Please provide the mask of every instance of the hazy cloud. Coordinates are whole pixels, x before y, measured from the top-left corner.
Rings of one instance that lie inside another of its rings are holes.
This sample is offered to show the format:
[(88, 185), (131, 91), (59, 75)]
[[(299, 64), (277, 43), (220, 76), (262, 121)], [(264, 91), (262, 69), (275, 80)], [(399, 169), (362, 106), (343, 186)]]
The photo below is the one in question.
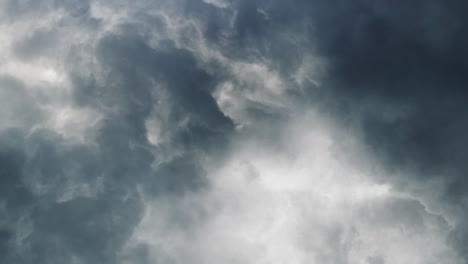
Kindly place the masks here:
[(161, 0), (132, 2), (124, 0), (74, 1), (0, 1), (0, 262), (5, 263), (268, 263), (466, 263), (468, 229), (465, 223), (467, 154), (465, 90), (467, 62), (464, 4), (457, 2), (415, 1), (404, 3), (359, 0), (351, 2), (336, 0), (289, 1)]

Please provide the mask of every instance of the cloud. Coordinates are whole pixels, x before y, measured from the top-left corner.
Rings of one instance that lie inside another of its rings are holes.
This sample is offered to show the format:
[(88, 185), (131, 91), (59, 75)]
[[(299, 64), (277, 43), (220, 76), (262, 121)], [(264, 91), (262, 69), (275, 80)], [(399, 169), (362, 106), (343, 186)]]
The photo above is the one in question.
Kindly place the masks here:
[(445, 237), (451, 228), (442, 216), (429, 213), (419, 201), (406, 197), (386, 184), (373, 183), (372, 175), (346, 160), (346, 154), (334, 153), (342, 148), (327, 124), (312, 114), (306, 119), (297, 120), (285, 128), (288, 132), (283, 135), (273, 147), (268, 141), (264, 143), (254, 138), (245, 138), (234, 146), (230, 156), (222, 164), (216, 163), (208, 171), (208, 177), (211, 183), (210, 188), (203, 192), (180, 196), (173, 196), (155, 201), (146, 200), (145, 216), (135, 230), (127, 250), (147, 244), (148, 256), (152, 262), (182, 263), (189, 261), (196, 263), (279, 263), (283, 262), (298, 263), (378, 263), (387, 260), (397, 263), (464, 263), (457, 253), (445, 243)]
[(1, 1), (0, 8), (0, 263), (284, 263), (466, 263), (466, 152), (464, 91), (466, 62), (463, 3), (430, 1), (396, 4), (385, 1), (243, 1), (105, 1)]

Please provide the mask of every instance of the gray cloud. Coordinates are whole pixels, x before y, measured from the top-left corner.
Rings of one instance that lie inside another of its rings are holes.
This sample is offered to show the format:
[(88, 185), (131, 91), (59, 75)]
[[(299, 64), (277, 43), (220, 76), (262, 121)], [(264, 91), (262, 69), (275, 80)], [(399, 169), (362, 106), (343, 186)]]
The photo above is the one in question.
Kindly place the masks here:
[(0, 180), (0, 263), (204, 263), (466, 263), (466, 191), (466, 152), (464, 91), (466, 62), (464, 5), (455, 1), (396, 3), (381, 1), (210, 1), (144, 1), (136, 3), (125, 1), (2, 1), (0, 25)]
[[(241, 39), (249, 39), (249, 49), (254, 49), (260, 56), (280, 65), (287, 70), (279, 70), (286, 76), (299, 67), (301, 57), (288, 54), (289, 50), (315, 54), (327, 59), (327, 75), (322, 79), (320, 92), (314, 92), (310, 95), (319, 99), (319, 104), (332, 113), (346, 129), (357, 130), (369, 149), (392, 175), (383, 180), (396, 184), (400, 188), (412, 192), (438, 211), (443, 212), (456, 223), (453, 239), (460, 252), (464, 252), (465, 244), (461, 238), (465, 236), (463, 224), (465, 203), (466, 139), (462, 132), (465, 126), (464, 87), (467, 81), (463, 73), (466, 66), (465, 37), (464, 30), (466, 22), (460, 10), (464, 9), (464, 4), (456, 2), (439, 3), (433, 2), (416, 2), (397, 4), (380, 1), (360, 1), (349, 3), (341, 1), (296, 1), (285, 3), (278, 3), (274, 1), (256, 1), (239, 5), (233, 29)], [(291, 34), (302, 41), (293, 42), (277, 41), (275, 37), (294, 32), (299, 27), (300, 35)], [(244, 6), (249, 6), (245, 12)]]

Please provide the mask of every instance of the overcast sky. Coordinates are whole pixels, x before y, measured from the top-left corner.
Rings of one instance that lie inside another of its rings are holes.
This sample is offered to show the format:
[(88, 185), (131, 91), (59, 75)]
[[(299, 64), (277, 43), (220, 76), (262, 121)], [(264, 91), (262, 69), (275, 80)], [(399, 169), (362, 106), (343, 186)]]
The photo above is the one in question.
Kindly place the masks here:
[(468, 264), (468, 69), (468, 5), (466, 1), (313, 0), (0, 0), (0, 263), (9, 264), (406, 264)]

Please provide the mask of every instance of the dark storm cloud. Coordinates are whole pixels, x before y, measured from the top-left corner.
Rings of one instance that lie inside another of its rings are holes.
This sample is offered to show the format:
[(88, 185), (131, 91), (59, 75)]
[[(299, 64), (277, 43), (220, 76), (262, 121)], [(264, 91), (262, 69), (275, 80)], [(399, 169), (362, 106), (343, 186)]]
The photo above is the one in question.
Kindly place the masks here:
[[(442, 197), (448, 207), (455, 206), (459, 212), (465, 212), (468, 187), (466, 183), (468, 152), (468, 138), (464, 132), (468, 127), (467, 119), (468, 109), (466, 105), (468, 79), (466, 73), (468, 65), (466, 29), (467, 21), (463, 12), (468, 7), (460, 1), (437, 2), (433, 1), (415, 1), (400, 3), (385, 1), (305, 1), (296, 3), (295, 16), (299, 13), (304, 14), (298, 19), (310, 19), (314, 27), (314, 39), (316, 51), (329, 59), (329, 78), (323, 82), (324, 98), (332, 98), (332, 109), (351, 126), (360, 126), (363, 132), (363, 138), (391, 171), (405, 171), (416, 177), (393, 178), (388, 179), (404, 186), (416, 187), (431, 179), (441, 180), (445, 189)], [(456, 246), (466, 258), (466, 229), (463, 225), (465, 213), (457, 213), (459, 225), (454, 232)], [(297, 19), (292, 16), (289, 20)]]
[[(468, 82), (465, 72), (467, 68), (466, 39), (464, 32), (466, 22), (461, 11), (467, 6), (459, 2), (438, 3), (417, 1), (405, 3), (392, 3), (385, 1), (359, 1), (351, 3), (340, 1), (329, 1), (325, 4), (320, 1), (311, 5), (310, 10), (320, 10), (321, 15), (310, 16), (315, 25), (317, 49), (331, 59), (329, 78), (324, 85), (326, 92), (340, 102), (343, 118), (349, 118), (345, 112), (358, 113), (360, 120), (352, 120), (362, 123), (365, 140), (387, 161), (390, 168), (408, 167), (417, 170), (422, 177), (438, 176), (452, 178), (459, 185), (467, 172), (465, 163), (467, 139), (461, 131), (467, 126), (464, 116), (468, 113), (464, 103), (467, 95), (465, 87)], [(323, 6), (328, 6), (330, 10), (324, 12)]]
[[(330, 90), (332, 97), (339, 101), (343, 110), (339, 114), (345, 119), (350, 118), (361, 125), (364, 139), (375, 153), (384, 160), (389, 171), (408, 171), (416, 178), (393, 178), (389, 180), (411, 188), (432, 179), (440, 180), (444, 185), (443, 198), (448, 207), (455, 206), (462, 212), (466, 210), (466, 197), (468, 189), (466, 182), (468, 151), (468, 138), (463, 132), (468, 126), (467, 120), (468, 110), (466, 104), (468, 79), (465, 73), (468, 67), (466, 28), (467, 22), (460, 10), (466, 9), (466, 4), (450, 1), (446, 3), (424, 2), (393, 3), (380, 1), (370, 3), (359, 1), (353, 3), (337, 12), (336, 16), (326, 16), (317, 27), (317, 39), (319, 43), (319, 49), (332, 59), (329, 85), (325, 84)], [(457, 214), (459, 225), (453, 232), (457, 236), (455, 245), (466, 258), (466, 242), (458, 238), (466, 236), (463, 218), (465, 213)], [(353, 118), (356, 113), (359, 117)]]
[[(207, 73), (197, 67), (196, 60), (189, 51), (175, 48), (169, 40), (166, 47), (161, 50), (155, 50), (149, 47), (142, 37), (124, 33), (124, 36), (110, 36), (103, 39), (98, 50), (99, 56), (105, 64), (113, 67), (124, 83), (121, 89), (134, 88), (120, 95), (135, 99), (129, 107), (133, 112), (140, 108), (151, 107), (150, 103), (144, 100), (151, 100), (151, 81), (159, 81), (159, 85), (165, 86), (174, 104), (174, 115), (185, 112), (190, 114), (197, 126), (203, 126), (209, 129), (219, 130), (224, 127), (229, 128), (230, 122), (219, 109), (211, 93), (217, 81)], [(131, 25), (128, 30), (133, 30)]]
[[(115, 263), (115, 250), (121, 246), (139, 217), (140, 206), (135, 189), (135, 180), (129, 180), (118, 176), (112, 163), (105, 164), (104, 158), (93, 148), (67, 146), (59, 136), (47, 131), (35, 133), (26, 137), (19, 131), (2, 132), (1, 139), (7, 143), (2, 144), (2, 185), (5, 189), (2, 194), (6, 219), (6, 223), (2, 223), (10, 234), (7, 253), (2, 256), (5, 263), (55, 263), (68, 262), (75, 258), (86, 262)], [(138, 159), (141, 164), (135, 164), (132, 158), (119, 163), (131, 177), (137, 177), (146, 166), (136, 151), (127, 151), (126, 153)], [(92, 197), (82, 197), (78, 192), (77, 197), (66, 197), (68, 192), (81, 187), (90, 188)], [(101, 189), (98, 181), (103, 180)], [(113, 158), (119, 160), (119, 153)], [(122, 201), (122, 196), (128, 197)]]
[[(225, 82), (241, 87), (239, 97), (250, 92), (256, 96), (247, 97), (245, 105), (239, 104), (254, 125), (249, 133), (256, 134), (256, 125), (269, 133), (257, 137), (272, 145), (278, 145), (279, 132), (273, 126), (284, 126), (289, 117), (287, 107), (304, 110), (317, 105), (345, 129), (362, 136), (369, 152), (377, 157), (391, 174), (380, 181), (393, 183), (399, 191), (417, 189), (429, 180), (440, 182), (441, 197), (434, 198), (442, 212), (456, 224), (447, 241), (467, 259), (468, 228), (464, 223), (467, 193), (468, 153), (466, 90), (468, 63), (465, 10), (467, 6), (459, 1), (413, 1), (409, 2), (317, 0), (274, 1), (270, 0), (149, 2), (144, 4), (127, 5), (122, 1), (86, 1), (2, 1), (1, 23), (5, 25), (20, 21), (44, 23), (12, 37), (12, 50), (4, 57), (15, 62), (9, 74), (25, 63), (43, 63), (52, 60), (59, 61), (69, 82), (58, 84), (45, 83), (53, 72), (22, 74), (24, 80), (2, 73), (0, 81), (0, 262), (8, 264), (27, 263), (150, 263), (153, 258), (167, 264), (180, 259), (161, 249), (157, 256), (150, 256), (154, 250), (147, 244), (128, 245), (148, 206), (142, 196), (156, 200), (206, 190), (210, 183), (201, 161), (207, 156), (216, 161), (222, 160), (236, 123), (222, 108), (214, 95)], [(401, 199), (373, 203), (359, 212), (364, 222), (373, 227), (393, 230), (396, 218), (409, 234), (429, 232), (428, 218), (438, 229), (449, 230), (449, 226), (442, 217), (429, 214), (419, 201)], [(351, 245), (342, 226), (333, 223), (318, 231), (313, 229), (300, 246), (319, 251), (324, 263), (346, 263)], [(64, 105), (73, 109), (90, 109), (99, 116), (97, 124), (79, 124), (92, 127), (82, 143), (73, 141), (52, 113)], [(327, 73), (319, 85), (309, 80), (298, 82), (293, 78), (310, 54), (327, 60)], [(189, 230), (192, 225), (203, 226), (203, 220), (190, 218), (205, 209), (194, 206), (188, 208), (171, 204), (170, 222), (175, 230)], [(288, 86), (287, 92), (273, 95), (289, 101), (280, 107), (254, 102), (265, 94), (256, 95), (274, 75), (278, 74), (281, 84)], [(54, 97), (36, 91), (69, 84), (70, 98)], [(390, 259), (377, 252), (363, 260), (371, 264), (392, 263)], [(224, 61), (206, 57), (207, 50), (221, 53)], [(314, 231), (325, 238), (320, 246), (314, 244)], [(423, 197), (431, 195), (431, 188), (417, 193)], [(266, 66), (253, 73), (249, 65)], [(202, 33), (203, 42), (198, 40), (197, 29)]]
[[(103, 38), (98, 48), (98, 55), (105, 68), (110, 67), (109, 81), (117, 82), (116, 86), (110, 85), (99, 90), (105, 96), (99, 97), (105, 104), (118, 105), (122, 113), (115, 122), (120, 126), (125, 125), (127, 129), (131, 129), (140, 142), (141, 146), (148, 145), (145, 121), (162, 110), (169, 112), (168, 119), (163, 121), (165, 128), (171, 136), (170, 147), (182, 149), (187, 152), (184, 156), (165, 164), (148, 179), (150, 183), (148, 187), (154, 191), (167, 189), (176, 190), (190, 189), (202, 184), (203, 180), (196, 177), (203, 177), (203, 173), (198, 167), (194, 151), (202, 151), (212, 149), (217, 146), (219, 141), (224, 141), (232, 126), (231, 120), (220, 111), (210, 93), (216, 83), (215, 79), (196, 65), (196, 61), (191, 53), (185, 50), (175, 48), (170, 41), (161, 48), (154, 49), (149, 46), (143, 36), (136, 35), (130, 31), (135, 25), (124, 25), (122, 35), (110, 35)], [(168, 109), (160, 109), (158, 102), (162, 93), (168, 93), (171, 104)], [(177, 125), (186, 118), (190, 121), (182, 127)], [(107, 141), (113, 130), (108, 133), (103, 133)]]
[[(211, 20), (206, 33), (209, 39), (237, 58), (268, 59), (278, 66), (284, 76), (288, 76), (299, 67), (302, 54), (309, 52), (325, 57), (328, 61), (327, 76), (323, 81), (320, 92), (311, 92), (311, 97), (320, 98), (316, 102), (339, 118), (344, 126), (361, 131), (363, 140), (368, 144), (371, 152), (377, 155), (389, 171), (395, 173), (404, 172), (405, 177), (394, 177), (385, 179), (405, 189), (417, 189), (427, 181), (432, 180), (442, 183), (440, 202), (444, 203), (446, 212), (456, 218), (459, 224), (450, 238), (461, 253), (467, 256), (464, 222), (468, 189), (467, 181), (468, 139), (464, 132), (468, 128), (467, 117), (468, 113), (467, 100), (468, 41), (466, 29), (468, 25), (464, 12), (468, 6), (460, 1), (411, 1), (407, 2), (377, 1), (239, 1), (231, 7), (235, 9), (233, 27), (227, 27), (222, 20)], [(378, 258), (371, 258), (369, 262), (379, 262)]]
[(236, 1), (230, 6), (234, 9), (228, 10), (218, 10), (207, 19), (205, 32), (207, 39), (217, 46), (225, 56), (252, 62), (271, 60), (274, 67), (289, 75), (300, 64), (304, 54), (309, 51), (313, 51), (314, 47), (311, 41), (307, 39), (310, 33), (311, 27), (310, 23), (312, 14), (306, 9), (302, 9), (302, 5), (307, 6), (307, 3), (302, 3), (299, 1), (288, 3), (281, 3), (278, 1)]
[[(218, 145), (232, 128), (232, 123), (218, 108), (211, 94), (217, 80), (198, 66), (195, 57), (187, 50), (176, 48), (170, 39), (159, 48), (150, 47), (148, 38), (133, 30), (141, 25), (121, 25), (119, 32), (105, 34), (98, 42), (97, 49), (93, 51), (99, 67), (103, 71), (85, 75), (80, 63), (67, 65), (73, 86), (72, 107), (89, 107), (98, 111), (115, 110), (105, 116), (96, 132), (91, 135), (92, 144), (77, 145), (48, 128), (37, 128), (30, 130), (38, 120), (34, 116), (44, 112), (29, 95), (21, 82), (8, 77), (2, 77), (2, 119), (4, 123), (0, 135), (1, 212), (0, 233), (1, 263), (118, 263), (120, 252), (140, 219), (143, 206), (137, 188), (142, 185), (145, 193), (159, 195), (197, 190), (205, 185), (204, 172), (198, 164), (198, 156)], [(50, 58), (55, 56), (53, 49), (60, 32), (39, 30), (20, 40), (15, 47), (15, 55), (25, 60), (38, 57)], [(153, 146), (148, 142), (145, 122), (160, 112), (168, 112), (168, 118), (162, 121), (171, 139), (158, 146)], [(90, 7), (74, 1), (68, 1), (59, 5), (43, 3), (42, 8), (65, 8), (73, 17), (86, 14)], [(7, 2), (8, 12), (26, 15), (30, 6)], [(80, 59), (82, 50), (77, 44), (67, 56), (72, 59)], [(170, 104), (161, 106), (159, 94), (168, 94)], [(173, 149), (178, 149), (178, 159), (164, 156)], [(61, 20), (64, 25), (78, 21)], [(103, 81), (104, 85), (95, 81), (95, 76)], [(162, 164), (155, 169), (153, 163)], [(38, 14), (42, 9), (33, 9)]]

